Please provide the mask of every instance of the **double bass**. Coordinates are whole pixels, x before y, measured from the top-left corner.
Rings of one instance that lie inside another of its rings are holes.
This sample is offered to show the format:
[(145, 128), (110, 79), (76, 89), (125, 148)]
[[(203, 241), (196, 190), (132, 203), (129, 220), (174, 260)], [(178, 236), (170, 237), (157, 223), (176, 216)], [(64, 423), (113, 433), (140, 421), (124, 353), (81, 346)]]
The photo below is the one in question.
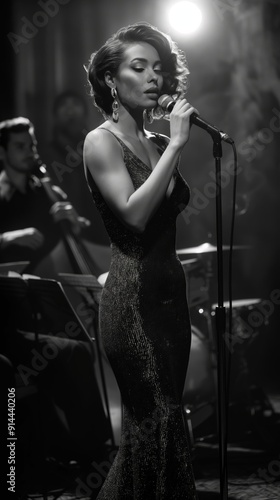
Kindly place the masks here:
[[(106, 364), (107, 379), (110, 380), (110, 387), (107, 388), (105, 374), (102, 360), (105, 356), (99, 341), (98, 328), (98, 296), (100, 297), (100, 290), (94, 291), (95, 283), (101, 289), (102, 287), (97, 277), (106, 275), (109, 268), (111, 257), (111, 251), (110, 247), (103, 245), (97, 245), (88, 242), (86, 245), (83, 239), (76, 234), (70, 221), (66, 219), (59, 221), (63, 243), (71, 266), (71, 274), (66, 274), (58, 273), (61, 282), (65, 285), (70, 283), (73, 285), (77, 284), (77, 289), (78, 293), (83, 289), (81, 294), (87, 307), (92, 308), (92, 323), (94, 338), (92, 337), (96, 344), (96, 352), (98, 359), (105, 406), (107, 411), (107, 415), (111, 433), (111, 438), (113, 446), (115, 446), (115, 438), (112, 426), (108, 390), (116, 413), (116, 405), (119, 409), (119, 434), (121, 425), (121, 404), (119, 391), (112, 375), (110, 366)], [(50, 203), (50, 214), (54, 209), (56, 204), (61, 202), (61, 194), (57, 195), (57, 190), (48, 174), (46, 166), (39, 158), (36, 174), (38, 176), (48, 198)], [(71, 202), (64, 200), (64, 209), (72, 209)], [(73, 296), (70, 292), (69, 298), (75, 308), (73, 301)], [(84, 283), (83, 288), (78, 284), (82, 282)], [(78, 275), (83, 275), (80, 279)]]
[[(105, 245), (95, 244), (86, 240), (76, 233), (71, 222), (66, 219), (58, 222), (60, 228), (61, 236), (63, 243), (63, 248), (66, 253), (68, 262), (68, 271), (75, 274), (92, 275), (97, 277), (107, 272), (110, 266), (111, 252), (110, 247)], [(40, 180), (50, 204), (50, 214), (54, 211), (57, 204), (63, 204), (64, 209), (72, 210), (72, 204), (63, 192), (58, 194), (57, 189), (48, 173), (46, 165), (39, 158), (37, 161), (37, 169), (35, 174)], [(62, 255), (63, 263), (65, 269), (65, 256)], [(61, 198), (65, 195), (65, 200)]]

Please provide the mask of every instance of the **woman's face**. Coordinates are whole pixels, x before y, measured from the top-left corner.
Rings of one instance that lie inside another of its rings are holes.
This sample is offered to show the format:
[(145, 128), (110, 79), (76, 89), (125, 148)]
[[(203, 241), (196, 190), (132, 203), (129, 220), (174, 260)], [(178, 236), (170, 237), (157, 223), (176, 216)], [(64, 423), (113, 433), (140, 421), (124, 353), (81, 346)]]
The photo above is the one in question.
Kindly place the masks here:
[(154, 47), (145, 42), (130, 44), (125, 50), (123, 60), (114, 79), (116, 86), (120, 102), (124, 105), (132, 109), (141, 108), (142, 110), (155, 108), (163, 85), (162, 66), (158, 53)]

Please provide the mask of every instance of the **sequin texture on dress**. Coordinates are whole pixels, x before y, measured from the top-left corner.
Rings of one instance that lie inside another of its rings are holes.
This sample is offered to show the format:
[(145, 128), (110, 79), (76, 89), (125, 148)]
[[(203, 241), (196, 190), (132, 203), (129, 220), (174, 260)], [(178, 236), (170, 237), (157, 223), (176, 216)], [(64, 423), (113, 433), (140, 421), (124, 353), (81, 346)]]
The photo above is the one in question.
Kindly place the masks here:
[[(184, 272), (175, 250), (176, 218), (189, 201), (190, 194), (188, 185), (176, 167), (174, 177), (175, 181), (170, 196), (166, 196), (142, 233), (135, 233), (125, 226), (106, 204), (91, 175), (88, 172), (88, 182), (95, 203), (102, 217), (111, 242), (112, 256), (109, 274), (102, 292), (100, 307), (100, 331), (105, 351), (114, 373), (120, 390), (123, 406), (123, 423), (119, 450), (97, 499), (100, 500), (192, 500), (197, 498), (186, 429), (181, 402), (190, 350), (191, 333)], [(142, 185), (151, 173), (151, 169), (128, 148), (121, 139), (115, 136), (123, 148), (124, 162), (136, 189)], [(154, 139), (162, 153), (166, 143), (159, 134), (155, 134)]]

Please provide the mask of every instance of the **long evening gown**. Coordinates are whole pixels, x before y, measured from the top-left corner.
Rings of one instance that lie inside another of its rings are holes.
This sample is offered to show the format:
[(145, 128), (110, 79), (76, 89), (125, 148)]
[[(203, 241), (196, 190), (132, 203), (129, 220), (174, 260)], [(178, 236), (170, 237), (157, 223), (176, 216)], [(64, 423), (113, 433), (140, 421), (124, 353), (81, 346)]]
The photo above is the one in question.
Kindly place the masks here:
[[(100, 329), (104, 347), (121, 392), (123, 407), (123, 419), (122, 434), (118, 452), (97, 500), (194, 500), (196, 496), (188, 439), (186, 432), (181, 402), (190, 350), (191, 332), (186, 294), (185, 275), (175, 250), (176, 217), (189, 201), (189, 188), (177, 168), (174, 175), (175, 181), (171, 195), (165, 198), (147, 225), (143, 233), (136, 233), (127, 228), (108, 207), (89, 172), (87, 172), (88, 183), (95, 203), (102, 217), (111, 241), (112, 257), (109, 273), (102, 295), (100, 306)], [(123, 148), (124, 162), (136, 189), (143, 185), (152, 170), (136, 156), (119, 138), (115, 136)], [(167, 143), (159, 134), (155, 134), (154, 139), (161, 154)]]

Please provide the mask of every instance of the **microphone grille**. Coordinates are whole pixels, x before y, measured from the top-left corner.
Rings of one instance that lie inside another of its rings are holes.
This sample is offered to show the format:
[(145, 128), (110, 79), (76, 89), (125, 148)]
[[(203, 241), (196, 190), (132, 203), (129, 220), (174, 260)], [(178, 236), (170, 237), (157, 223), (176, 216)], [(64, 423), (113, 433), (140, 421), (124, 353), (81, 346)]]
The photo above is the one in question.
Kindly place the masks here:
[(158, 100), (158, 104), (163, 108), (165, 109), (168, 105), (173, 100), (172, 97), (167, 94), (164, 94), (160, 96)]

